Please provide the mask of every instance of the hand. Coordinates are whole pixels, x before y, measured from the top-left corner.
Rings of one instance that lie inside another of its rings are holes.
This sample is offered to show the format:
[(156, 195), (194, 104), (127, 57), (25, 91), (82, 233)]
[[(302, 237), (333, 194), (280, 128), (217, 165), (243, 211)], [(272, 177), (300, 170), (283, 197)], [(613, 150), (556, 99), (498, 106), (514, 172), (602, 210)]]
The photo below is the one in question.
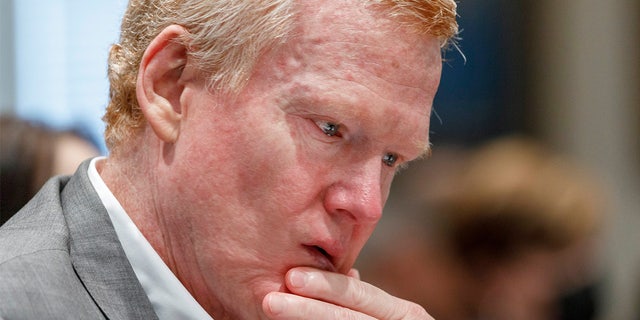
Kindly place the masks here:
[(285, 284), (291, 293), (273, 292), (266, 295), (263, 301), (263, 310), (270, 319), (378, 319), (393, 320), (397, 319), (412, 320), (433, 320), (422, 307), (417, 304), (395, 297), (370, 284), (360, 281), (356, 270), (352, 270), (348, 276), (307, 267), (297, 267), (288, 271), (285, 277)]

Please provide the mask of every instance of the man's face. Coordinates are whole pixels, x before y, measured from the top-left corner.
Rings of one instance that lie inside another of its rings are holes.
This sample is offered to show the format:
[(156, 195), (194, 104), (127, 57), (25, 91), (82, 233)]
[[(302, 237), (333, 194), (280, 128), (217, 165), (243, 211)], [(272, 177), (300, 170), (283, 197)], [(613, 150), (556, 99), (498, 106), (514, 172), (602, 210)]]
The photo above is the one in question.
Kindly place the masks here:
[(270, 291), (284, 290), (283, 282), (286, 271), (295, 266), (310, 266), (342, 273), (348, 272), (379, 219), (394, 173), (399, 165), (420, 156), (428, 146), (428, 127), (432, 101), (439, 81), (441, 64), (439, 43), (433, 38), (413, 35), (371, 16), (366, 9), (341, 7), (322, 2), (311, 13), (304, 12), (294, 31), (296, 35), (281, 49), (267, 53), (260, 59), (248, 84), (236, 99), (207, 92), (202, 83), (187, 83), (181, 99), (184, 121), (172, 156), (171, 176), (163, 183), (174, 195), (164, 201), (171, 207), (173, 223), (185, 226), (182, 241), (188, 241), (181, 254), (193, 258), (186, 270), (177, 275), (197, 273), (201, 283), (187, 285), (194, 291), (207, 291), (212, 301), (199, 301), (239, 317), (255, 317), (260, 314), (262, 297)]

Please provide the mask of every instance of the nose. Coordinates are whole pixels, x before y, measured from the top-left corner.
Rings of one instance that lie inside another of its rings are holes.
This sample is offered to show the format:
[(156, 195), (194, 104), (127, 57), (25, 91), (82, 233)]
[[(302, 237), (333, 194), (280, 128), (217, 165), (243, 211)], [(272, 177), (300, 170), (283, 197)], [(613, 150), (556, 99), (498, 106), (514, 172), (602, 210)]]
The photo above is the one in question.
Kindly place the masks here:
[(340, 213), (350, 215), (358, 224), (376, 224), (381, 217), (382, 210), (386, 196), (382, 195), (387, 188), (383, 186), (382, 171), (382, 163), (379, 157), (365, 161), (352, 164), (347, 168), (338, 172), (333, 184), (328, 187), (324, 199), (324, 205), (326, 210), (331, 214), (338, 214)]

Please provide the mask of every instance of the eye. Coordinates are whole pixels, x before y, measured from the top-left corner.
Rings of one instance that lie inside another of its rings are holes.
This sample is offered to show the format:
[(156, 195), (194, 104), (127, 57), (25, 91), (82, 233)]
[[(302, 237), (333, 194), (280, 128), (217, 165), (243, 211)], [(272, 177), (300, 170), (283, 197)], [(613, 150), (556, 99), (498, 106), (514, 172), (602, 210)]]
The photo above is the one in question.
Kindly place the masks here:
[(340, 125), (332, 122), (317, 120), (319, 121), (315, 121), (318, 126), (322, 131), (326, 135), (331, 137), (335, 136), (340, 137)]
[(392, 153), (388, 153), (384, 155), (382, 160), (384, 164), (390, 167), (394, 167), (398, 159), (398, 157), (396, 154)]

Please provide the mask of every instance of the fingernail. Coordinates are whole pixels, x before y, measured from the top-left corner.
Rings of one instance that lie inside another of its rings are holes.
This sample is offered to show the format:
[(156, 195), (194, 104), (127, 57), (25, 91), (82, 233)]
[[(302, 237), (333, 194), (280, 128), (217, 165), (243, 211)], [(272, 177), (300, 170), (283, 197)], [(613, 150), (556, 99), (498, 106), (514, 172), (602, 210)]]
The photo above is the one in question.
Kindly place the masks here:
[(268, 299), (269, 299), (268, 303), (270, 310), (273, 314), (279, 314), (283, 312), (286, 308), (287, 304), (287, 298), (279, 295), (271, 294), (273, 295), (270, 295)]
[(296, 270), (291, 270), (289, 278), (291, 286), (298, 288), (301, 288), (305, 286), (307, 281), (307, 274), (304, 272)]

